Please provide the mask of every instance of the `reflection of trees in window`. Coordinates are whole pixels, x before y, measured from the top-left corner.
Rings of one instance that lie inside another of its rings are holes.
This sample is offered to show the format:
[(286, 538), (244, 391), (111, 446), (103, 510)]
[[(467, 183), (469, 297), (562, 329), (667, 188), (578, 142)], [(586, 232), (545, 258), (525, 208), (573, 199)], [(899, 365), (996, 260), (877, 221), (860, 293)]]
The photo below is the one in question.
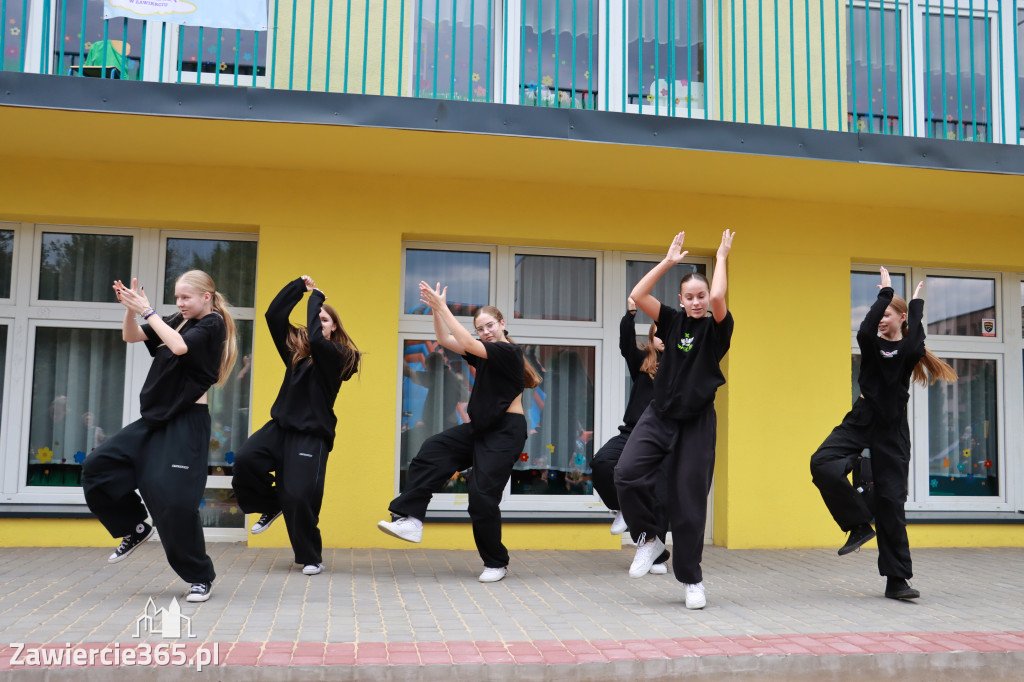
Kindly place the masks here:
[(175, 282), (182, 273), (191, 270), (202, 270), (212, 277), (218, 290), (227, 298), (230, 305), (238, 307), (250, 307), (254, 306), (257, 248), (257, 242), (250, 241), (184, 239), (167, 239), (164, 291), (164, 304), (175, 303), (174, 290)]
[(0, 298), (10, 298), (11, 294), (11, 284), (13, 260), (13, 254), (14, 232), (9, 230), (0, 230)]
[(107, 302), (117, 302), (110, 287), (114, 280), (131, 278), (132, 270), (132, 237), (117, 235), (44, 233), (42, 238), (40, 270), (39, 298), (44, 300)]
[(956, 384), (937, 383), (928, 388), (929, 432), (929, 495), (934, 496), (999, 496), (999, 474), (996, 364), (994, 360), (970, 359), (946, 359), (958, 373), (959, 379)]

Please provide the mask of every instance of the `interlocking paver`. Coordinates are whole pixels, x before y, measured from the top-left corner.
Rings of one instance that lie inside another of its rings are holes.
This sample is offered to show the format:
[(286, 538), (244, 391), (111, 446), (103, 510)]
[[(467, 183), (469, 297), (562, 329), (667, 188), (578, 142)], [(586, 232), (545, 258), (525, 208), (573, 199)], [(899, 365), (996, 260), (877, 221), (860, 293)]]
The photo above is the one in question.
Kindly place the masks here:
[[(590, 679), (622, 674), (653, 679), (723, 669), (710, 659), (733, 659), (743, 669), (796, 676), (815, 658), (828, 661), (823, 669), (836, 669), (836, 659), (874, 655), (883, 669), (888, 656), (902, 656), (899, 665), (948, 665), (948, 655), (974, 668), (1020, 670), (1024, 657), (1024, 549), (914, 549), (916, 585), (923, 598), (911, 603), (884, 600), (872, 550), (839, 559), (832, 550), (728, 550), (708, 546), (703, 559), (709, 606), (701, 612), (684, 609), (682, 587), (670, 575), (627, 578), (630, 551), (515, 551), (508, 579), (488, 586), (476, 581), (480, 567), (475, 552), (425, 549), (327, 549), (323, 575), (304, 577), (284, 549), (250, 549), (240, 544), (210, 544), (218, 575), (211, 600), (197, 605), (183, 601), (184, 585), (167, 566), (160, 546), (149, 542), (123, 564), (108, 565), (104, 548), (5, 549), (0, 566), (0, 668), (21, 676), (29, 671), (11, 665), (11, 644), (121, 646), (164, 641), (144, 628), (138, 640), (133, 633), (149, 597), (162, 609), (176, 596), (197, 637), (189, 642), (189, 656), (200, 645), (220, 644), (221, 663), (272, 679), (287, 666), (334, 667), (368, 666), (357, 677), (376, 679), (514, 679), (506, 670), (520, 667), (522, 679), (561, 679), (564, 665), (599, 667), (578, 669)], [(980, 578), (988, 590), (965, 589)], [(174, 680), (168, 668), (153, 672)], [(434, 673), (455, 664), (448, 676)]]

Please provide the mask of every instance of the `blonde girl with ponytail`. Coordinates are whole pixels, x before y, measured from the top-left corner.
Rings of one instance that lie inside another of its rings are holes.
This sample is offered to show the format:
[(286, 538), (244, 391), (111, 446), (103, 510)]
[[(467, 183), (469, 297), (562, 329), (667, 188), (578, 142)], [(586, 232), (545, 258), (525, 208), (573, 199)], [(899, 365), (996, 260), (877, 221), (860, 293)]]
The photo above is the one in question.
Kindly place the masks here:
[(130, 287), (118, 280), (112, 285), (118, 301), (125, 309), (121, 336), (126, 343), (143, 342), (154, 359), (140, 394), (140, 417), (91, 452), (83, 464), (83, 488), (87, 505), (112, 536), (123, 540), (107, 560), (115, 564), (127, 558), (159, 528), (161, 541), (171, 568), (191, 586), (185, 597), (190, 602), (208, 601), (216, 571), (206, 551), (199, 509), (206, 485), (211, 424), (206, 391), (227, 378), (237, 355), (235, 327), (226, 302), (207, 273), (193, 269), (177, 278), (174, 293), (177, 312), (164, 318), (157, 314), (135, 278)]
[[(953, 384), (958, 378), (952, 367), (926, 349), (923, 321), (924, 300), (920, 297), (924, 282), (919, 282), (910, 303), (894, 294), (889, 273), (882, 266), (878, 296), (859, 328), (857, 339), (861, 352), (860, 393), (851, 410), (812, 456), (810, 463), (812, 479), (838, 526), (850, 536), (837, 553), (842, 556), (853, 552), (877, 536), (879, 573), (887, 579), (884, 595), (888, 598), (905, 600), (918, 598), (921, 593), (907, 582), (913, 575), (904, 508), (908, 492), (910, 440), (907, 412), (910, 383), (931, 384), (939, 380)], [(861, 453), (869, 449), (873, 481), (855, 490), (847, 476), (860, 461)], [(873, 495), (861, 494), (873, 488)]]

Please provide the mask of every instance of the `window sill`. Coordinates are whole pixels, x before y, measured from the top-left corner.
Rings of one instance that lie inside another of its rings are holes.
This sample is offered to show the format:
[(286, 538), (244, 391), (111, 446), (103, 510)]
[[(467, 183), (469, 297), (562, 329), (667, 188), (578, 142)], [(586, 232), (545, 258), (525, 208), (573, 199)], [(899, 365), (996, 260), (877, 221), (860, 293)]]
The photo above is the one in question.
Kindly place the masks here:
[(1024, 510), (1015, 512), (1002, 511), (998, 512), (960, 511), (907, 511), (907, 524), (1024, 524)]
[[(561, 512), (543, 511), (532, 512), (524, 511), (502, 511), (502, 523), (518, 523), (557, 524), (569, 523), (578, 524), (610, 524), (614, 517), (609, 511), (603, 509), (591, 512), (579, 511), (565, 511)], [(467, 511), (431, 511), (427, 513), (426, 523), (471, 523)]]
[(82, 504), (9, 504), (0, 504), (0, 518), (65, 518), (69, 519), (88, 518), (96, 518), (86, 505)]

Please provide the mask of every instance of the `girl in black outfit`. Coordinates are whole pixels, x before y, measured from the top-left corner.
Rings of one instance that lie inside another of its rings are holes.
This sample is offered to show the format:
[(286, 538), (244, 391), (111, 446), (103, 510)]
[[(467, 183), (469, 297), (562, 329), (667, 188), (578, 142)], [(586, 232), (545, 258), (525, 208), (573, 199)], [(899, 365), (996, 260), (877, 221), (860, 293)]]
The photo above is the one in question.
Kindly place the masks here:
[[(677, 580), (686, 584), (686, 608), (702, 609), (706, 602), (700, 563), (703, 550), (707, 502), (714, 468), (717, 424), (713, 401), (717, 388), (726, 382), (719, 366), (731, 343), (733, 320), (726, 306), (726, 265), (734, 234), (727, 229), (723, 234), (710, 287), (700, 273), (689, 273), (680, 282), (679, 300), (682, 312), (658, 302), (650, 293), (656, 281), (684, 258), (682, 231), (676, 235), (665, 258), (636, 284), (631, 295), (641, 310), (657, 321), (657, 334), (666, 345), (655, 380), (653, 400), (637, 422), (615, 471), (615, 481), (624, 516), (638, 549), (629, 573), (632, 578), (645, 575), (664, 550), (663, 529), (656, 511), (655, 484), (659, 477), (667, 478), (667, 508), (674, 541), (673, 568)], [(662, 463), (667, 461), (667, 477), (662, 473)]]
[[(227, 379), (236, 357), (235, 327), (224, 299), (207, 273), (190, 270), (179, 277), (174, 288), (178, 313), (163, 318), (156, 314), (134, 278), (130, 289), (118, 280), (112, 285), (119, 301), (126, 309), (122, 331), (124, 342), (144, 342), (154, 359), (140, 395), (141, 416), (90, 453), (83, 464), (83, 489), (88, 506), (111, 534), (124, 539), (108, 560), (112, 563), (120, 562), (152, 535), (154, 527), (147, 523), (147, 505), (172, 569), (192, 586), (186, 600), (197, 603), (209, 599), (215, 571), (206, 550), (199, 510), (207, 479), (211, 422), (207, 404), (207, 389)], [(145, 323), (137, 323), (134, 315), (140, 315)]]
[(425, 281), (419, 284), (421, 298), (432, 310), (434, 330), (438, 341), (444, 347), (465, 357), (466, 362), (475, 369), (475, 381), (467, 408), (471, 422), (453, 427), (426, 440), (409, 466), (405, 491), (388, 505), (394, 520), (378, 522), (378, 527), (387, 534), (412, 542), (422, 541), (422, 525), (430, 499), (454, 473), (473, 467), (468, 486), (468, 508), (476, 544), (485, 567), (478, 579), (482, 582), (497, 582), (505, 577), (509, 560), (508, 551), (501, 541), (501, 516), (499, 506), (503, 490), (525, 446), (527, 431), (521, 397), (524, 389), (539, 385), (539, 377), (524, 359), (523, 350), (508, 338), (502, 313), (492, 306), (482, 306), (474, 316), (474, 325), (479, 337), (478, 341), (456, 320), (446, 303), (447, 287), (431, 288)]
[(857, 338), (861, 353), (861, 368), (858, 380), (861, 393), (850, 411), (811, 457), (812, 478), (835, 521), (849, 536), (838, 555), (851, 553), (876, 536), (871, 526), (872, 511), (847, 478), (862, 451), (869, 447), (874, 481), (874, 516), (876, 523), (879, 554), (878, 565), (880, 575), (888, 577), (884, 596), (895, 599), (914, 599), (921, 594), (906, 582), (912, 577), (912, 565), (906, 528), (905, 505), (908, 493), (910, 446), (907, 407), (911, 379), (924, 385), (940, 379), (951, 383), (957, 380), (956, 371), (925, 348), (925, 334), (922, 322), (924, 301), (919, 297), (923, 282), (919, 283), (909, 304), (902, 298), (894, 295), (889, 274), (883, 266), (879, 294), (859, 328)]
[[(326, 297), (307, 275), (286, 284), (265, 312), (268, 327), (278, 352), (286, 367), (285, 377), (271, 411), (271, 420), (249, 438), (236, 455), (232, 483), (240, 508), (247, 513), (260, 513), (261, 517), (251, 528), (252, 533), (263, 533), (282, 512), (296, 561), (305, 575), (314, 575), (323, 571), (321, 534), (318, 528), (328, 454), (332, 449), (337, 421), (333, 407), (342, 383), (356, 373), (360, 358), (359, 351), (342, 326), (335, 309), (324, 303)], [(307, 328), (296, 328), (289, 323), (289, 313), (308, 290)]]
[[(636, 303), (629, 297), (627, 310), (620, 322), (619, 349), (625, 360), (632, 381), (632, 385), (619, 434), (613, 437), (598, 450), (592, 462), (592, 481), (595, 490), (608, 508), (617, 512), (610, 531), (613, 535), (621, 535), (627, 528), (620, 506), (614, 483), (614, 471), (629, 437), (642, 413), (652, 399), (655, 375), (664, 344), (655, 334), (657, 327), (653, 322), (649, 327), (647, 344), (641, 348), (636, 345), (634, 320), (636, 312)], [(668, 551), (663, 551), (649, 571), (655, 574), (667, 574)], [(656, 494), (659, 512), (663, 512), (665, 496), (664, 478), (659, 476)], [(665, 539), (663, 534), (660, 538), (664, 543)]]

